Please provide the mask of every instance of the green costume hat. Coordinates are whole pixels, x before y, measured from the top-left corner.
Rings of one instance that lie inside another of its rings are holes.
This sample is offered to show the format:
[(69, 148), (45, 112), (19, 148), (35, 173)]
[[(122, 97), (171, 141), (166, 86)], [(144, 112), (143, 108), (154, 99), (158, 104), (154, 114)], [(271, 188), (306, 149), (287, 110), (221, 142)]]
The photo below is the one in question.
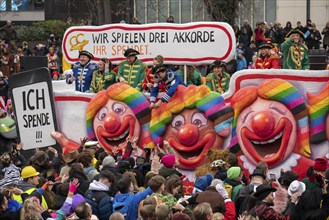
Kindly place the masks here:
[(139, 55), (140, 53), (137, 51), (131, 48), (127, 48), (129, 49), (125, 50), (124, 56), (126, 57)]

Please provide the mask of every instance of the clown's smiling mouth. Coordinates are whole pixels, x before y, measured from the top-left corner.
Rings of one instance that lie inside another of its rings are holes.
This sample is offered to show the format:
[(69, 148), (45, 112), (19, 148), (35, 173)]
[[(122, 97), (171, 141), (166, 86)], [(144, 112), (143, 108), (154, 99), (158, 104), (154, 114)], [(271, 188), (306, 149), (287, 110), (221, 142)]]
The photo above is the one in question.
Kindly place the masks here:
[(117, 137), (111, 138), (107, 138), (108, 141), (115, 141), (120, 140), (124, 138), (128, 135), (129, 131), (130, 128), (128, 127), (126, 131), (119, 136)]
[(177, 150), (176, 151), (179, 155), (185, 159), (192, 159), (196, 158), (202, 153), (203, 149), (203, 147), (199, 149), (192, 152), (189, 152)]
[[(280, 148), (282, 141), (282, 136), (283, 132), (280, 132), (278, 135), (273, 138), (266, 141), (255, 141), (251, 140), (251, 142), (253, 146), (256, 151), (261, 157), (268, 158), (273, 156), (277, 153)], [(266, 145), (266, 147), (263, 146)]]
[(256, 132), (250, 130), (246, 127), (241, 129), (241, 139), (246, 151), (253, 157), (256, 162), (264, 161), (268, 163), (269, 167), (272, 167), (281, 162), (288, 148), (288, 143), (292, 132), (293, 126), (291, 122), (287, 118), (282, 118), (278, 123), (272, 132), (266, 137), (261, 137), (254, 133)]

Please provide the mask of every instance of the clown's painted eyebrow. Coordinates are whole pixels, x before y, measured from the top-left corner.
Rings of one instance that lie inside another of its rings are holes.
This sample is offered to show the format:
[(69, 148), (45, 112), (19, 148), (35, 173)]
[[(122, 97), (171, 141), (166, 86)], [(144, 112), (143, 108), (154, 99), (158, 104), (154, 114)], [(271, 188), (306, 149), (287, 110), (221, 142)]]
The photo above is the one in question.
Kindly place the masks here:
[(272, 106), (273, 102), (270, 106), (270, 109), (272, 109), (283, 115), (287, 114), (286, 113), (286, 110), (283, 110), (275, 106)]
[(243, 116), (243, 123), (244, 123), (249, 115), (250, 114), (254, 112), (255, 111), (251, 111), (247, 113)]

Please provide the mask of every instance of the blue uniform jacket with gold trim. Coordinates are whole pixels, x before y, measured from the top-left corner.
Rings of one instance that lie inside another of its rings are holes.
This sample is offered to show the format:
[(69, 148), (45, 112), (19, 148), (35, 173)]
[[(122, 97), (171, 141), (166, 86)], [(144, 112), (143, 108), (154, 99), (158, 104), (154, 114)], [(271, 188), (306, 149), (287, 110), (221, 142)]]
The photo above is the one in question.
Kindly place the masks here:
[(92, 79), (92, 75), (94, 71), (98, 69), (97, 64), (88, 62), (85, 66), (83, 66), (79, 63), (81, 62), (78, 62), (74, 64), (72, 69), (73, 71), (73, 73), (71, 75), (67, 76), (66, 81), (69, 85), (71, 77), (75, 77), (75, 82), (76, 82), (75, 86), (75, 90), (81, 92), (89, 92), (90, 86)]
[(159, 80), (159, 78), (155, 73), (154, 78), (154, 82), (155, 82), (152, 88), (151, 92), (150, 101), (154, 103), (158, 94), (159, 88), (159, 84), (161, 81), (165, 81), (165, 88), (167, 91), (165, 95), (161, 98), (162, 102), (167, 102), (172, 98), (175, 93), (177, 89), (178, 85), (182, 85), (187, 86), (177, 74), (170, 70), (167, 70), (167, 72), (165, 77), (163, 80)]

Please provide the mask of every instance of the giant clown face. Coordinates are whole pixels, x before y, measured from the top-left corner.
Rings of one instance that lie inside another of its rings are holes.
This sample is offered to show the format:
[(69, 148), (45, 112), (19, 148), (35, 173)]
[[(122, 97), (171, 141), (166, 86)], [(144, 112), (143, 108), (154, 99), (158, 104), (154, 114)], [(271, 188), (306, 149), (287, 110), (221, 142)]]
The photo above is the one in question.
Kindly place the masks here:
[(238, 140), (241, 148), (246, 157), (255, 164), (261, 161), (266, 162), (270, 168), (275, 166), (287, 158), (290, 153), (292, 153), (296, 143), (297, 135), (297, 126), (293, 115), (286, 106), (278, 102), (265, 100), (258, 97), (256, 101), (242, 111), (238, 118), (237, 127), (236, 126)]
[(132, 111), (128, 106), (128, 105), (122, 102), (109, 99), (105, 105), (99, 110), (95, 117), (93, 121), (93, 126), (95, 134), (101, 146), (110, 152), (114, 146), (119, 146), (125, 148), (127, 143), (126, 144), (126, 139), (128, 136), (133, 137), (140, 137), (140, 124)]
[(183, 169), (192, 170), (198, 166), (204, 161), (206, 156), (206, 152), (211, 148), (220, 148), (223, 143), (223, 139), (216, 133), (214, 129), (214, 125), (212, 121), (207, 119), (204, 113), (195, 108), (196, 109), (184, 109), (180, 114), (173, 116), (173, 121), (172, 119), (171, 124), (167, 125), (166, 131), (163, 137), (163, 140), (167, 140), (169, 144), (175, 151), (179, 159), (180, 166), (179, 167)]

